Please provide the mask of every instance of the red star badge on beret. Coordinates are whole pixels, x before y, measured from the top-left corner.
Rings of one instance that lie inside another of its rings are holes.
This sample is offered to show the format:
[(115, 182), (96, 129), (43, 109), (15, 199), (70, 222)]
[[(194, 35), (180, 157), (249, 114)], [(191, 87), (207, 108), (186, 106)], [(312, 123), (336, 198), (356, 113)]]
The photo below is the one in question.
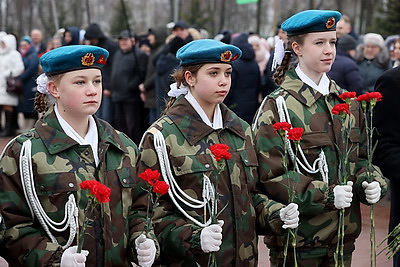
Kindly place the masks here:
[(104, 55), (101, 55), (97, 61), (95, 62), (102, 65), (104, 65), (106, 62)]

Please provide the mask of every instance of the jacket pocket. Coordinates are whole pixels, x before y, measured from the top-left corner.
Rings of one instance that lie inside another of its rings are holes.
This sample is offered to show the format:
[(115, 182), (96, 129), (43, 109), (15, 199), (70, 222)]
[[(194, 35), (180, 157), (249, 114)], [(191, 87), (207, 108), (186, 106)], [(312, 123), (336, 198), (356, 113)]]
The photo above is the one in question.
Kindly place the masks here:
[(319, 148), (332, 145), (332, 141), (331, 140), (326, 132), (309, 132), (307, 133), (305, 132), (302, 137), (302, 139), (300, 143), (303, 150), (304, 149), (308, 149)]

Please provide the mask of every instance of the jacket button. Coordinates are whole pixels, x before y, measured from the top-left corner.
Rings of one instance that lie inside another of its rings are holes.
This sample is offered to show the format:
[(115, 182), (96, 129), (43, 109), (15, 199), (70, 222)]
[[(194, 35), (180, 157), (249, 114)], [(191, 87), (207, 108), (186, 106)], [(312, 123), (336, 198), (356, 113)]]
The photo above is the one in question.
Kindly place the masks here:
[(67, 185), (71, 188), (75, 187), (74, 186), (74, 184), (72, 182)]
[(207, 168), (210, 168), (210, 165), (208, 163), (204, 165), (206, 169)]
[(122, 183), (127, 183), (127, 180), (125, 179), (121, 180), (124, 182)]
[(88, 156), (90, 154), (88, 153), (90, 152), (86, 151), (85, 150), (84, 155)]
[(180, 171), (181, 171), (181, 167), (177, 167), (177, 170)]

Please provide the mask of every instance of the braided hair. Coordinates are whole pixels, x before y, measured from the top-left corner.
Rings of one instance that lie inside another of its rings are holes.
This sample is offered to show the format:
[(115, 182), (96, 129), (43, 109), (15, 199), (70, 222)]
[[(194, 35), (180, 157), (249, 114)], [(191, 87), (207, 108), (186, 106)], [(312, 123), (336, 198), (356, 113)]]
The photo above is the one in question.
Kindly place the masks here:
[(276, 69), (273, 75), (274, 82), (278, 85), (281, 85), (285, 79), (285, 75), (288, 70), (293, 67), (291, 63), (292, 63), (292, 56), (297, 56), (294, 52), (292, 48), (292, 43), (296, 42), (297, 43), (301, 45), (305, 44), (304, 43), (305, 34), (300, 34), (302, 35), (290, 36), (288, 38), (288, 42), (286, 46), (287, 46), (282, 62)]
[[(192, 73), (192, 75), (196, 75), (199, 70), (204, 64), (203, 62), (202, 64), (198, 64), (194, 65), (184, 66), (180, 68), (175, 70), (171, 75), (172, 78), (176, 81), (178, 89), (182, 85), (186, 87), (190, 88), (190, 86), (187, 82), (184, 76), (185, 72), (188, 71)], [(164, 111), (163, 114), (167, 114), (166, 113), (168, 110), (174, 103), (176, 99), (175, 97), (171, 97), (167, 103)]]
[[(56, 99), (50, 94), (45, 94), (38, 91), (36, 91), (34, 101), (34, 109), (39, 113), (45, 112), (49, 107), (54, 105), (56, 103)], [(55, 75), (47, 76), (48, 80), (55, 81), (53, 82), (58, 83), (64, 74), (59, 74)]]

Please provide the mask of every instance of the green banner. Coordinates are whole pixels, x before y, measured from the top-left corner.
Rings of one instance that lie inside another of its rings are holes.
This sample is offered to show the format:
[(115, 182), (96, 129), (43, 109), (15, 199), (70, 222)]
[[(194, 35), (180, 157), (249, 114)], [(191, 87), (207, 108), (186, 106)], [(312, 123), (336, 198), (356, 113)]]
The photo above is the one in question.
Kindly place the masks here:
[(258, 2), (258, 0), (236, 0), (236, 2), (238, 5), (252, 3)]

